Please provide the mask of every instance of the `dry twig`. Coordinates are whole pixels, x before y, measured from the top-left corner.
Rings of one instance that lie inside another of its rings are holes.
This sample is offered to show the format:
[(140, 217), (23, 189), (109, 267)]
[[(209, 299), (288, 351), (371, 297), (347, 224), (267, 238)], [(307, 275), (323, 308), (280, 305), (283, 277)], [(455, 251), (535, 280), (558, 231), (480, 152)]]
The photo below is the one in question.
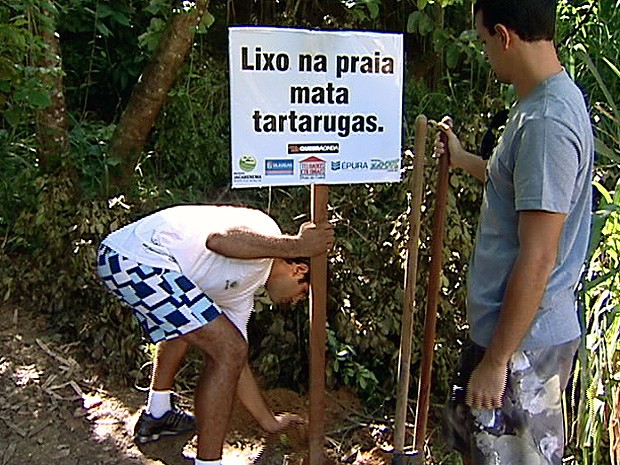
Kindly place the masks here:
[(62, 364), (69, 368), (75, 368), (80, 365), (73, 359), (71, 357), (65, 358), (53, 351), (42, 341), (37, 337), (35, 340), (38, 346), (49, 356), (58, 361)]

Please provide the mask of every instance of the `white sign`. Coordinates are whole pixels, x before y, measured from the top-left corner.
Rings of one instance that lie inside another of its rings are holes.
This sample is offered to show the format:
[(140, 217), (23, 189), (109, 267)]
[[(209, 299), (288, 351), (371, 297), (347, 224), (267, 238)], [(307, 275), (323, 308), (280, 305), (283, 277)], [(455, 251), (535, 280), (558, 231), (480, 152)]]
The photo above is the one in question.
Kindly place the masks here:
[(229, 29), (232, 173), (232, 187), (320, 184), (335, 184), (400, 181), (401, 137), (403, 90), (403, 42), (401, 34), (353, 31), (323, 31), (262, 27), (234, 27)]

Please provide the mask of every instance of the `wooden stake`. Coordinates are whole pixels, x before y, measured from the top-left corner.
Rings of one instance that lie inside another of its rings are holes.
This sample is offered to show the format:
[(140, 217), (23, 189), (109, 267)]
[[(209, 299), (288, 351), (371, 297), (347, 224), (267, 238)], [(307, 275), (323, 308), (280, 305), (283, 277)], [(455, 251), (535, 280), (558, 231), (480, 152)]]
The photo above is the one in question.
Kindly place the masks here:
[[(310, 315), (310, 400), (309, 423), (309, 465), (322, 465), (324, 461), (325, 407), (325, 373), (327, 282), (327, 256), (324, 254), (311, 258)], [(327, 222), (328, 187), (324, 185), (311, 185), (311, 219), (316, 225)]]
[(406, 263), (405, 292), (403, 304), (399, 361), (397, 395), (395, 422), (395, 433), (394, 437), (396, 454), (403, 454), (405, 445), (405, 428), (407, 416), (407, 410), (410, 375), (410, 367), (413, 327), (413, 321), (418, 258), (421, 206), (423, 193), (425, 150), (428, 124), (425, 115), (419, 115), (415, 122), (415, 149), (413, 171), (410, 179), (411, 205), (409, 215), (409, 239)]
[(437, 183), (436, 202), (433, 220), (432, 236), (431, 257), (427, 287), (427, 304), (425, 318), (421, 371), (419, 385), (414, 441), (415, 449), (422, 453), (424, 446), (430, 394), (432, 364), (435, 339), (437, 310), (441, 273), (445, 215), (448, 193), (449, 163), (449, 156), (447, 136), (442, 132), (441, 136), (445, 149), (444, 155), (439, 159), (439, 170)]

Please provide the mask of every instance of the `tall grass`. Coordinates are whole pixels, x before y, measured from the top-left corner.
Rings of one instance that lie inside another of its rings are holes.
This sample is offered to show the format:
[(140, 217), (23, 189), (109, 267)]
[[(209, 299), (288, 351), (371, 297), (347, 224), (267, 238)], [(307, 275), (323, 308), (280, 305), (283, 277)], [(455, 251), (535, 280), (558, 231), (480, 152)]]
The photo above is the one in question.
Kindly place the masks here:
[[(594, 215), (587, 270), (580, 298), (584, 314), (584, 339), (577, 364), (576, 381), (579, 390), (577, 415), (573, 425), (576, 429), (579, 455), (578, 460), (582, 465), (620, 464), (620, 208), (620, 113), (611, 93), (594, 64), (587, 54), (578, 51), (579, 56), (593, 75), (604, 98), (599, 102), (593, 102), (594, 125), (596, 130), (597, 162), (598, 166), (594, 186), (598, 194), (598, 208)], [(603, 60), (613, 74), (620, 79), (620, 71), (611, 61)]]
[[(577, 374), (580, 382), (580, 394), (576, 423), (582, 465), (610, 463), (620, 463), (617, 448), (618, 435), (613, 426), (620, 418), (620, 412), (617, 398), (620, 382), (620, 181), (615, 187), (615, 191), (608, 191), (601, 183), (594, 183), (601, 196), (600, 206), (595, 215), (592, 242), (595, 247), (591, 257), (585, 285), (581, 294), (581, 298), (585, 311), (585, 332), (584, 343), (579, 357)], [(604, 451), (609, 448), (610, 456)]]

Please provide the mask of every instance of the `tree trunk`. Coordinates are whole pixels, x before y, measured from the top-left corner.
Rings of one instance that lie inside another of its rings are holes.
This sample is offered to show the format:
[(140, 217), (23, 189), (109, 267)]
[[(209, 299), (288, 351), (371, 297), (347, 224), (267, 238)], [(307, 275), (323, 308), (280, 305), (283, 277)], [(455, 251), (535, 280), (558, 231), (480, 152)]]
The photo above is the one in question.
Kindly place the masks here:
[[(435, 55), (437, 59), (434, 64), (433, 72), (431, 77), (431, 81), (429, 87), (431, 89), (435, 89), (439, 88), (440, 82), (442, 77), (444, 73), (444, 53), (436, 54)], [(435, 29), (444, 29), (445, 25), (445, 10), (438, 1), (434, 6), (435, 25)]]
[(36, 132), (38, 141), (40, 166), (45, 173), (56, 173), (62, 169), (72, 170), (70, 166), (63, 166), (62, 160), (67, 157), (69, 146), (68, 127), (62, 70), (61, 55), (59, 39), (55, 29), (55, 11), (44, 7), (40, 12), (41, 20), (37, 22), (38, 33), (46, 47), (39, 58), (34, 59), (40, 68), (46, 70), (42, 77), (44, 85), (50, 89), (51, 105), (36, 112)]
[(109, 152), (110, 156), (121, 160), (117, 170), (111, 172), (112, 189), (119, 189), (128, 185), (132, 177), (134, 170), (149, 134), (184, 61), (192, 44), (196, 28), (206, 10), (208, 0), (197, 0), (192, 10), (186, 11), (180, 6), (181, 12), (173, 14), (164, 31), (158, 48), (151, 61), (146, 67), (134, 88), (128, 104), (121, 117), (112, 139)]

